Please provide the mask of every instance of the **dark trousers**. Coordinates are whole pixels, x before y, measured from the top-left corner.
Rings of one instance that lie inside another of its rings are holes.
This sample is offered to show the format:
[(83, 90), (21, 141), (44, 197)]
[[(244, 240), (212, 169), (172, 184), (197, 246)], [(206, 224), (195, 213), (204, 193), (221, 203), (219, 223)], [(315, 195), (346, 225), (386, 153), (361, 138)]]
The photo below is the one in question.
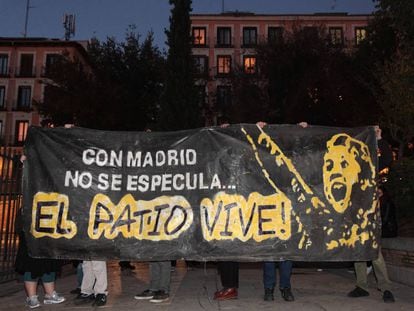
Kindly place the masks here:
[(227, 262), (219, 262), (218, 265), (218, 271), (219, 271), (223, 288), (238, 288), (239, 284), (239, 263), (237, 262), (231, 262), (225, 261)]
[[(291, 286), (290, 280), (292, 269), (292, 261), (286, 260), (288, 261), (283, 261), (278, 263), (279, 269), (279, 288), (290, 288)], [(263, 262), (263, 279), (265, 288), (274, 288), (276, 284), (276, 262)]]

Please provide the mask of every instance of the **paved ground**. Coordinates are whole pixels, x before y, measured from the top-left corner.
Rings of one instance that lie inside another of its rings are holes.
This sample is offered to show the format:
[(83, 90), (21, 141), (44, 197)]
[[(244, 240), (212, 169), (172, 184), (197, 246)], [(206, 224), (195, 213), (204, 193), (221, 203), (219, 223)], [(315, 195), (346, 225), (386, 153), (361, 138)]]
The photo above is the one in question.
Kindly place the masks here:
[[(261, 265), (257, 263), (241, 264), (240, 279), (239, 299), (221, 302), (212, 300), (213, 293), (220, 287), (220, 281), (214, 264), (203, 265), (188, 271), (184, 262), (179, 261), (176, 270), (172, 273), (171, 298), (169, 302), (160, 304), (154, 304), (147, 301), (138, 301), (133, 298), (135, 294), (146, 289), (149, 279), (148, 265), (144, 263), (133, 263), (137, 268), (133, 271), (121, 271), (116, 261), (108, 264), (109, 293), (107, 306), (98, 308), (104, 310), (155, 310), (159, 311), (174, 310), (202, 310), (206, 311), (221, 310), (287, 310), (291, 311), (300, 310), (351, 310), (355, 311), (364, 310), (414, 310), (414, 288), (395, 283), (393, 291), (397, 301), (393, 304), (383, 304), (381, 293), (375, 289), (374, 277), (370, 273), (370, 296), (356, 299), (346, 297), (346, 293), (354, 287), (354, 274), (347, 268), (333, 268), (327, 265), (321, 272), (315, 266), (307, 265), (294, 268), (292, 279), (293, 292), (297, 301), (285, 303), (277, 292), (274, 302), (263, 302), (262, 274)], [(76, 285), (75, 273), (69, 267), (70, 273), (66, 272), (57, 282), (57, 290), (66, 297), (67, 301), (59, 305), (47, 306), (43, 305), (36, 310), (90, 310), (95, 308), (89, 305), (77, 306), (73, 303), (74, 296), (69, 293)], [(29, 310), (24, 304), (25, 296), (22, 283), (13, 282), (0, 285), (0, 310)], [(42, 291), (39, 287), (39, 296), (43, 297)]]

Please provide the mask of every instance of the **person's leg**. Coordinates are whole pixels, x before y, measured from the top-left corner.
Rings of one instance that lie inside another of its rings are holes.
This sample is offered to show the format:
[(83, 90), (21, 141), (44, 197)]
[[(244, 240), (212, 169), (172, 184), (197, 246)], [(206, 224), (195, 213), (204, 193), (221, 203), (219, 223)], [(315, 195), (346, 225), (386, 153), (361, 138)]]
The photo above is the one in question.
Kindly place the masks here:
[(169, 298), (170, 283), (171, 269), (171, 261), (160, 261), (162, 262), (157, 262), (159, 268), (159, 272), (158, 279), (159, 277), (158, 286), (158, 291), (154, 293), (153, 299), (152, 297), (149, 302), (157, 303), (166, 302)]
[(82, 262), (80, 262), (77, 267), (76, 272), (77, 282), (78, 286), (76, 287), (80, 288), (81, 288), (81, 287), (83, 276)]
[(81, 294), (83, 294), (90, 295), (94, 293), (93, 286), (94, 288), (95, 278), (92, 266), (92, 261), (83, 261), (82, 266), (83, 275), (81, 287)]
[(275, 287), (276, 279), (276, 275), (275, 262), (264, 262), (263, 265), (263, 278), (264, 288), (272, 289)]
[(25, 272), (24, 277), (24, 286), (27, 297), (29, 297), (33, 296), (37, 294), (37, 288), (38, 280), (31, 277), (31, 273), (29, 272)]
[(216, 291), (214, 295), (214, 299), (219, 300), (236, 299), (238, 296), (238, 292), (237, 290), (239, 281), (238, 276), (239, 266), (238, 262), (219, 262), (218, 267), (219, 272), (223, 289)]
[(160, 269), (160, 273), (159, 290), (169, 293), (170, 289), (171, 273), (171, 261), (161, 261), (163, 262), (159, 262)]
[(238, 278), (239, 270), (239, 266), (238, 262), (220, 262), (219, 265), (219, 271), (223, 288), (238, 288), (239, 282), (239, 276)]
[(161, 266), (159, 262), (151, 262), (149, 263), (150, 269), (150, 283), (149, 290), (153, 292), (160, 290), (161, 269)]
[(367, 262), (365, 261), (361, 261), (359, 262), (355, 262), (354, 265), (356, 277), (356, 286), (366, 291), (368, 291), (367, 272)]
[(274, 300), (274, 289), (276, 281), (276, 275), (275, 262), (264, 262), (263, 265), (263, 280), (265, 291), (264, 296), (264, 300), (266, 301), (270, 301)]
[(40, 305), (37, 294), (37, 288), (38, 280), (31, 277), (31, 273), (29, 272), (25, 272), (24, 277), (24, 286), (27, 297), (26, 300), (26, 304), (31, 308), (36, 308), (40, 306)]
[(367, 262), (365, 261), (361, 261), (359, 262), (354, 262), (354, 268), (356, 276), (356, 286), (352, 291), (347, 294), (348, 297), (356, 298), (360, 297), (369, 296), (368, 288), (367, 275)]
[(107, 286), (108, 288), (107, 279), (107, 272), (106, 261), (92, 261), (92, 268), (93, 274), (96, 280), (93, 288), (95, 295), (100, 294), (108, 295), (107, 294)]
[(291, 288), (291, 282), (290, 282), (292, 270), (292, 261), (288, 260), (287, 261), (283, 261), (279, 263), (279, 276), (280, 280), (279, 284), (279, 288)]
[(376, 279), (377, 279), (377, 288), (383, 292), (387, 290), (390, 291), (391, 289), (391, 282), (389, 279), (386, 267), (386, 264), (382, 255), (382, 253), (380, 250), (378, 258), (372, 261), (372, 264)]
[(55, 272), (51, 272), (49, 273), (45, 273), (41, 278), (45, 293), (44, 300), (44, 304), (58, 304), (64, 302), (66, 299), (62, 296), (60, 296), (55, 290), (55, 286), (56, 274)]
[(294, 297), (291, 290), (291, 282), (290, 282), (292, 270), (292, 261), (289, 260), (285, 261), (279, 262), (279, 276), (280, 280), (279, 282), (279, 286), (281, 293), (282, 296), (285, 301), (294, 301)]

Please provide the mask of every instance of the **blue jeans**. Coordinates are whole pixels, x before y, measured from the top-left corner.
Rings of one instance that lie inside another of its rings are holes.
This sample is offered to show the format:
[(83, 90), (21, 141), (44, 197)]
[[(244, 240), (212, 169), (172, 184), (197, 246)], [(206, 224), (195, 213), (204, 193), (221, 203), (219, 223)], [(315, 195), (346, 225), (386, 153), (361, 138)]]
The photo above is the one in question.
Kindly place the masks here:
[[(283, 261), (278, 263), (279, 269), (279, 288), (290, 288), (291, 286), (290, 282), (290, 278), (292, 270), (292, 261), (286, 260), (288, 261)], [(276, 262), (263, 262), (263, 280), (265, 288), (274, 288), (276, 284)]]

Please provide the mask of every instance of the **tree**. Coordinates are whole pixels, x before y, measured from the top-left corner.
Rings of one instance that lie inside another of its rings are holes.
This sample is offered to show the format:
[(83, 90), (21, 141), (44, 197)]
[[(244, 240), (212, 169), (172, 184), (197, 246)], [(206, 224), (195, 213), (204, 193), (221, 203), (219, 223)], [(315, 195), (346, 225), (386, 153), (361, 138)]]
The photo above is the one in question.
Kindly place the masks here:
[(39, 111), (57, 125), (61, 125), (67, 122), (90, 128), (114, 130), (142, 130), (154, 123), (156, 110), (159, 105), (160, 95), (164, 80), (164, 67), (165, 61), (161, 53), (153, 44), (153, 36), (150, 32), (142, 44), (139, 40), (140, 36), (135, 31), (135, 26), (130, 26), (126, 35), (125, 42), (120, 43), (112, 38), (108, 38), (103, 43), (96, 39), (92, 40), (88, 48), (89, 67), (77, 60), (72, 60), (65, 56), (53, 65), (48, 74), (48, 79), (46, 83), (44, 102), (38, 104)]
[(368, 35), (357, 56), (360, 68), (364, 68), (365, 81), (371, 81), (369, 85), (372, 93), (377, 101), (380, 115), (378, 119), (386, 128), (392, 139), (399, 144), (399, 151), (401, 157), (405, 145), (414, 135), (414, 90), (413, 86), (414, 78), (414, 2), (409, 0), (377, 0), (377, 10), (368, 29)]
[[(267, 116), (266, 121), (274, 123), (296, 123), (305, 120), (310, 123), (315, 124), (337, 126), (346, 126), (365, 125), (372, 114), (372, 96), (360, 82), (358, 77), (355, 73), (355, 68), (352, 57), (343, 51), (343, 47), (331, 44), (324, 34), (324, 28), (317, 31), (310, 31), (306, 29), (296, 29), (291, 33), (286, 33), (281, 39), (276, 42), (265, 43), (257, 48), (257, 55), (258, 71), (255, 79), (260, 92), (251, 87), (247, 87), (249, 91), (255, 93), (250, 95), (246, 94), (247, 82), (238, 82), (234, 88), (234, 105), (238, 105), (247, 99), (251, 100), (250, 107), (250, 115), (254, 115), (259, 108)], [(244, 79), (253, 79), (248, 75), (244, 75)]]
[(191, 10), (191, 0), (170, 0), (169, 3), (173, 5), (170, 18), (170, 29), (166, 30), (168, 50), (166, 79), (159, 119), (159, 127), (163, 130), (176, 130), (193, 128), (202, 126), (200, 108), (199, 92), (195, 86), (194, 71), (194, 63), (192, 58), (190, 29), (191, 31), (191, 23), (189, 15)]

